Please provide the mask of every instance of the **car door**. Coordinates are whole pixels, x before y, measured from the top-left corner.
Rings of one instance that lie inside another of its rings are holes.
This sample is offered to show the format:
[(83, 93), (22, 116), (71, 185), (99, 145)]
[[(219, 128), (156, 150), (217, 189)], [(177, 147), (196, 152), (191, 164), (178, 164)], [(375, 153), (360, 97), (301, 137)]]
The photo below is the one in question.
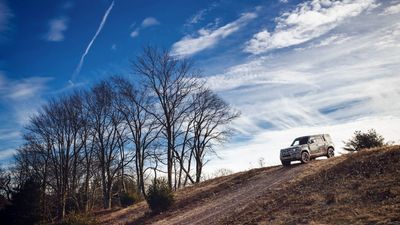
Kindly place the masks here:
[(319, 136), (315, 137), (315, 138), (318, 150), (317, 153), (318, 151), (318, 155), (322, 155), (326, 154), (326, 143), (322, 137), (323, 136)]
[(308, 142), (309, 150), (310, 148), (310, 153), (312, 156), (320, 154), (319, 153), (319, 149), (316, 139), (314, 137), (310, 137)]

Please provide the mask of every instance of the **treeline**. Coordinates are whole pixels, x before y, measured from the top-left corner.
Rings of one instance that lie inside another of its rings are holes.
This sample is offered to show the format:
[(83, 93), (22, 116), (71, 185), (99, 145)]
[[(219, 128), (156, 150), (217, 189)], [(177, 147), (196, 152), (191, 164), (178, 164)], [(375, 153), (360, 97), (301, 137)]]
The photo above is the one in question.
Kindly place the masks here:
[(189, 184), (198, 183), (202, 177), (203, 168), (214, 152), (214, 146), (226, 140), (230, 133), (229, 124), (239, 114), (233, 111), (227, 103), (205, 86), (197, 71), (189, 60), (175, 58), (166, 51), (148, 47), (132, 62), (134, 74), (128, 78), (116, 77), (101, 81), (89, 89), (77, 90), (70, 94), (51, 100), (32, 116), (24, 132), (24, 144), (19, 148), (15, 158), (15, 165), (10, 173), (13, 181), (4, 186), (2, 192), (5, 198), (12, 199), (11, 185), (17, 189), (33, 179), (40, 189), (40, 205), (42, 213), (50, 218), (62, 218), (70, 212), (87, 212), (95, 208), (110, 208), (116, 203), (115, 199), (123, 193), (129, 193), (133, 191), (145, 198), (147, 181), (165, 175), (169, 188), (175, 190)]

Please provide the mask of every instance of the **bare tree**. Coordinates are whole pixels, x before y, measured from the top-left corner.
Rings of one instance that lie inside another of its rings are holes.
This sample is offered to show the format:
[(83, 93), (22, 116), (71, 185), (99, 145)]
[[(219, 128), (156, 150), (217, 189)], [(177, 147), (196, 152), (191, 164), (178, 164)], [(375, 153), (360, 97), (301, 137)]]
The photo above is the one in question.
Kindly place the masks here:
[(12, 188), (12, 181), (11, 172), (4, 169), (0, 167), (0, 195), (3, 195), (7, 200), (11, 200)]
[(93, 87), (90, 93), (87, 97), (89, 112), (89, 120), (93, 131), (93, 140), (95, 144), (95, 150), (99, 168), (102, 186), (103, 200), (103, 208), (111, 208), (112, 190), (115, 178), (117, 174), (124, 164), (125, 163), (119, 160), (121, 150), (119, 141), (124, 129), (121, 125), (122, 117), (120, 113), (115, 108), (115, 94), (112, 89), (111, 85), (108, 82), (104, 81)]
[(194, 107), (193, 138), (192, 147), (193, 155), (196, 165), (196, 183), (200, 182), (203, 168), (207, 162), (206, 157), (208, 153), (214, 153), (214, 146), (219, 143), (221, 143), (229, 137), (231, 131), (227, 125), (234, 119), (239, 116), (239, 112), (234, 112), (227, 103), (210, 90), (206, 88), (194, 94)]
[(29, 126), (27, 126), (27, 133), (25, 136), (28, 145), (20, 151), (25, 153), (24, 163), (28, 163), (27, 167), (33, 169), (37, 175), (40, 175), (44, 188), (45, 184), (50, 186), (54, 190), (58, 197), (59, 211), (58, 215), (63, 218), (66, 213), (66, 204), (68, 199), (74, 199), (73, 196), (77, 191), (77, 181), (79, 180), (77, 171), (80, 159), (79, 154), (83, 146), (85, 141), (80, 138), (79, 133), (83, 126), (83, 118), (81, 117), (82, 103), (81, 96), (74, 94), (68, 97), (64, 97), (57, 100), (52, 100), (49, 104), (45, 105), (40, 113), (32, 118)]
[(133, 145), (135, 156), (135, 166), (137, 186), (140, 189), (141, 195), (146, 196), (144, 175), (147, 168), (145, 168), (145, 163), (152, 154), (150, 150), (153, 146), (154, 141), (157, 139), (161, 130), (159, 124), (150, 112), (154, 111), (154, 107), (151, 102), (147, 89), (143, 88), (139, 89), (135, 88), (130, 80), (120, 77), (114, 77), (113, 81), (116, 87), (118, 94), (116, 106), (122, 115), (125, 123), (129, 130)]
[(239, 115), (230, 106), (204, 85), (198, 78), (199, 73), (188, 60), (175, 58), (167, 52), (148, 46), (132, 65), (139, 79), (133, 80), (117, 77), (95, 84), (91, 89), (73, 93), (51, 100), (32, 117), (24, 132), (24, 144), (18, 149), (15, 159), (16, 164), (12, 173), (0, 172), (0, 193), (10, 198), (10, 183), (17, 188), (33, 177), (41, 183), (41, 203), (42, 211), (52, 215), (48, 219), (62, 218), (70, 211), (89, 211), (95, 206), (101, 205), (105, 208), (111, 208), (113, 197), (129, 188), (133, 189), (134, 180), (141, 195), (146, 196), (146, 180), (150, 177), (157, 178), (161, 172), (167, 174), (169, 188), (177, 189), (189, 183), (200, 182), (204, 166), (215, 152), (215, 146), (228, 139), (230, 132), (229, 123)]
[(161, 51), (157, 48), (147, 47), (134, 63), (134, 68), (137, 74), (142, 77), (145, 87), (149, 89), (154, 97), (157, 104), (159, 106), (156, 112), (148, 111), (161, 125), (163, 129), (162, 134), (166, 141), (167, 169), (168, 185), (172, 189), (173, 177), (174, 154), (176, 150), (180, 127), (181, 122), (186, 112), (192, 107), (188, 102), (189, 96), (198, 86), (196, 78), (199, 73), (192, 68), (192, 64), (187, 59), (178, 59), (174, 57), (167, 51)]

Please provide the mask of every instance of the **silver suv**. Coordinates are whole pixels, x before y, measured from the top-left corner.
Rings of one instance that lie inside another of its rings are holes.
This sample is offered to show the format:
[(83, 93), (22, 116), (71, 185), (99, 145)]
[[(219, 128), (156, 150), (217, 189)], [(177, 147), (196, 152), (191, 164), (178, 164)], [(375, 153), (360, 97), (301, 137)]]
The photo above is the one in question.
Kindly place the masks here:
[(325, 157), (330, 158), (334, 156), (334, 145), (331, 138), (329, 134), (317, 134), (319, 135), (314, 135), (299, 137), (294, 140), (289, 148), (281, 149), (280, 154), (280, 160), (284, 166), (290, 165), (291, 161), (299, 160), (303, 163), (308, 163), (312, 159), (322, 156), (327, 156)]

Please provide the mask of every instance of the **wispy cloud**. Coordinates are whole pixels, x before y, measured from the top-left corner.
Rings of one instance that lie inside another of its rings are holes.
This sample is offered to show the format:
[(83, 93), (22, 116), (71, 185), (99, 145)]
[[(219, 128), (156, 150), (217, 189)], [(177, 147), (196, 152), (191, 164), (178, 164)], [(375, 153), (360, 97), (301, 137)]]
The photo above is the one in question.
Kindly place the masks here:
[(138, 28), (135, 29), (135, 30), (130, 33), (130, 36), (133, 38), (138, 37), (140, 33), (140, 29)]
[(158, 20), (156, 18), (152, 17), (149, 17), (145, 18), (142, 22), (141, 26), (145, 28), (146, 27), (148, 27), (158, 25), (160, 24)]
[(49, 82), (52, 78), (48, 77), (30, 77), (22, 79), (17, 79), (7, 78), (5, 74), (0, 72), (0, 101), (1, 115), (0, 122), (1, 120), (0, 132), (0, 164), (12, 158), (15, 148), (21, 144), (22, 138), (21, 130), (28, 122), (31, 116), (35, 115), (40, 106), (45, 103), (44, 97), (47, 94)]
[(205, 14), (208, 10), (209, 9), (203, 9), (201, 10), (200, 10), (189, 19), (185, 24), (185, 26), (187, 26), (195, 24), (202, 20), (203, 20), (203, 18)]
[(18, 130), (8, 129), (0, 129), (0, 141), (7, 141), (11, 139), (11, 140), (21, 137), (21, 132), (17, 131)]
[(202, 9), (198, 11), (187, 20), (184, 25), (186, 27), (194, 25), (202, 21), (206, 15), (208, 13), (217, 7), (219, 5), (216, 3), (212, 3), (211, 5), (206, 8)]
[(373, 117), (361, 119), (357, 119), (343, 123), (339, 123), (330, 125), (306, 126), (300, 126), (282, 130), (265, 130), (253, 136), (252, 141), (232, 142), (224, 146), (217, 154), (221, 157), (213, 160), (205, 169), (206, 174), (221, 168), (228, 168), (234, 171), (241, 171), (253, 168), (259, 164), (257, 162), (260, 157), (264, 158), (267, 166), (280, 164), (279, 156), (281, 148), (288, 147), (295, 137), (303, 136), (309, 134), (330, 133), (336, 146), (336, 154), (342, 154), (345, 152), (340, 148), (343, 146), (342, 141), (349, 139), (353, 135), (354, 129), (365, 131), (369, 129), (374, 128), (388, 140), (393, 141), (398, 144), (400, 141), (398, 134), (399, 130), (392, 124), (398, 125), (400, 122), (399, 118), (387, 116), (389, 117)]
[(377, 5), (374, 0), (337, 1), (329, 0), (325, 0), (323, 1), (310, 1), (300, 4), (292, 11), (283, 13), (280, 17), (276, 18), (277, 23), (274, 31), (270, 32), (265, 29), (260, 31), (253, 36), (253, 38), (246, 43), (244, 51), (254, 54), (259, 54), (270, 50), (288, 47), (304, 43), (325, 34), (342, 23), (347, 19), (356, 16), (369, 9), (376, 7)]
[[(146, 28), (149, 27), (159, 25), (160, 23), (156, 18), (152, 17), (148, 17), (144, 19), (140, 25), (141, 26), (136, 27), (130, 34), (131, 37), (134, 38), (139, 36), (141, 30)], [(131, 27), (135, 27), (133, 24)]]
[[(44, 96), (47, 90), (48, 84), (52, 79), (51, 77), (30, 77), (22, 79), (7, 79), (4, 74), (0, 74), (0, 104), (6, 107), (2, 112), (2, 117), (5, 121), (16, 124), (20, 126), (24, 125), (29, 119), (32, 115), (36, 113), (37, 108), (44, 102)], [(8, 124), (2, 124), (4, 129)], [(10, 118), (9, 122), (6, 118)]]
[(111, 49), (111, 50), (116, 51), (117, 49), (117, 45), (116, 44), (112, 44)]
[(61, 8), (65, 10), (68, 10), (73, 8), (74, 6), (74, 2), (70, 1), (65, 2), (64, 4), (62, 4)]
[(250, 21), (257, 17), (257, 13), (243, 13), (238, 19), (221, 27), (215, 29), (211, 29), (203, 28), (197, 31), (197, 33), (193, 35), (188, 35), (184, 37), (179, 41), (173, 44), (172, 49), (172, 54), (179, 56), (189, 56), (204, 50), (210, 48), (214, 47), (219, 41), (227, 37), (237, 31), (244, 26)]
[[(279, 149), (285, 147), (295, 136), (317, 133), (331, 133), (339, 150), (343, 146), (342, 142), (350, 137), (355, 130), (374, 128), (388, 139), (399, 143), (400, 111), (400, 104), (397, 104), (400, 94), (398, 87), (400, 83), (400, 44), (399, 22), (397, 18), (378, 15), (384, 8), (377, 8), (374, 13), (360, 14), (347, 23), (343, 23), (335, 29), (336, 34), (320, 36), (318, 41), (305, 43), (302, 50), (290, 49), (267, 55), (249, 57), (246, 62), (230, 67), (223, 72), (209, 77), (208, 82), (213, 89), (218, 92), (234, 107), (242, 112), (240, 119), (236, 120), (233, 126), (239, 132), (238, 137), (249, 137), (244, 141), (234, 142), (220, 150), (223, 160), (218, 160), (212, 164), (237, 169), (237, 165), (242, 165), (242, 170), (250, 162), (256, 162), (258, 157), (264, 157), (269, 164), (279, 164)], [(239, 155), (247, 156), (234, 161), (234, 157)]]
[(46, 84), (53, 78), (45, 77), (31, 77), (19, 80), (7, 80), (4, 75), (0, 75), (0, 92), (2, 97), (1, 99), (9, 99), (13, 101), (20, 101), (28, 99), (33, 97), (41, 93), (46, 88)]
[(80, 61), (73, 74), (71, 80), (74, 81), (76, 77), (80, 72), (82, 68), (85, 58), (89, 52), (93, 44), (97, 37), (100, 33), (104, 26), (110, 13), (113, 8), (114, 4), (114, 2), (113, 0), (111, 4), (108, 8), (103, 16), (102, 20), (95, 34), (90, 41), (81, 57)]
[(321, 40), (312, 41), (311, 43), (306, 46), (298, 48), (295, 48), (295, 50), (302, 50), (312, 48), (316, 48), (321, 47), (334, 45), (343, 43), (346, 41), (350, 40), (352, 37), (341, 34), (333, 34)]
[(64, 33), (68, 28), (68, 18), (64, 17), (60, 17), (62, 18), (52, 19), (49, 23), (49, 30), (45, 37), (47, 39), (45, 40), (56, 42), (63, 41), (64, 39)]
[(68, 1), (61, 5), (60, 6), (60, 10), (63, 15), (58, 16), (58, 17), (51, 19), (48, 23), (49, 30), (48, 31), (44, 36), (43, 38), (48, 41), (55, 42), (59, 42), (64, 40), (65, 38), (65, 33), (68, 29), (69, 17), (65, 15), (67, 11), (71, 10), (73, 8), (74, 4), (73, 2)]
[(6, 76), (6, 73), (0, 71), (0, 110), (1, 114), (0, 121), (0, 164), (5, 163), (12, 158), (12, 156), (16, 148), (22, 143), (22, 135), (21, 130), (27, 123), (31, 117), (36, 114), (40, 106), (45, 103), (44, 99), (48, 91), (49, 82), (53, 79), (50, 77), (29, 77), (21, 79), (13, 79), (12, 76)]
[(0, 150), (0, 161), (1, 161), (11, 158), (16, 152), (16, 150), (14, 149), (3, 149), (5, 150)]
[(398, 4), (392, 5), (386, 8), (382, 14), (385, 15), (390, 15), (400, 13), (400, 3)]
[(4, 32), (8, 30), (10, 25), (10, 20), (13, 15), (11, 11), (7, 5), (6, 3), (1, 0), (0, 1), (0, 41), (2, 37), (3, 39)]

